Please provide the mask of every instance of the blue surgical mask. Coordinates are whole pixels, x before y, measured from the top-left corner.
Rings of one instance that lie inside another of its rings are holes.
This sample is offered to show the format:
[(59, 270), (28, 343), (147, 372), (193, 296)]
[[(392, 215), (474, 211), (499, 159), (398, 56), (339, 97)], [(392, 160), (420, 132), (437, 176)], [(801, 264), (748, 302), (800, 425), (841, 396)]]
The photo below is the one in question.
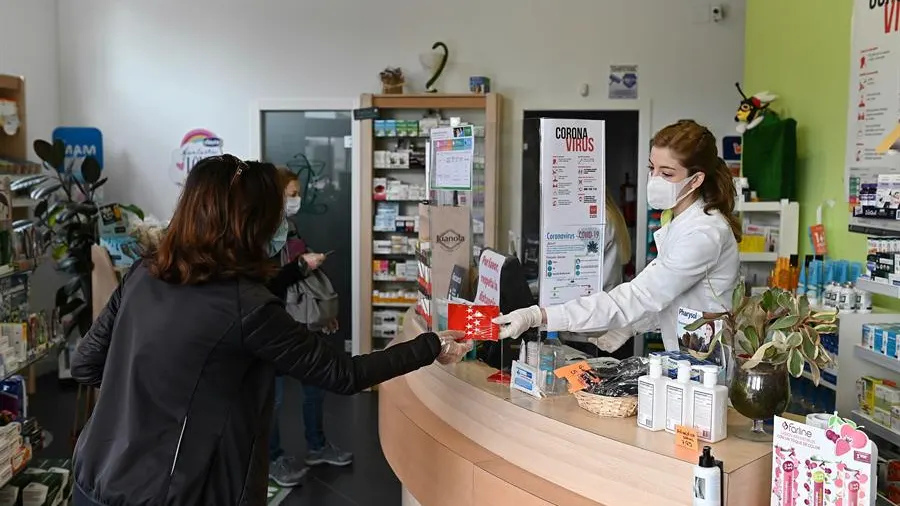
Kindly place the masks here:
[(284, 218), (278, 228), (269, 245), (269, 256), (273, 257), (281, 252), (285, 245), (287, 240), (289, 228), (287, 219)]

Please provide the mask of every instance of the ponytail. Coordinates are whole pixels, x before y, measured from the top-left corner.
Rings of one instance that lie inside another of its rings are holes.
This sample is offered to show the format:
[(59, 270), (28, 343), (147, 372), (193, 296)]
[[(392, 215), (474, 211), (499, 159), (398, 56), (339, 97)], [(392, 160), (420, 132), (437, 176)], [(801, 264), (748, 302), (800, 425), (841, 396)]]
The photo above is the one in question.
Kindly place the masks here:
[(704, 182), (701, 187), (702, 194), (706, 204), (704, 209), (707, 213), (712, 210), (717, 210), (727, 221), (736, 240), (740, 243), (742, 236), (742, 227), (737, 217), (734, 213), (736, 192), (730, 168), (722, 158), (717, 157), (715, 167), (711, 167), (712, 170), (706, 172)]

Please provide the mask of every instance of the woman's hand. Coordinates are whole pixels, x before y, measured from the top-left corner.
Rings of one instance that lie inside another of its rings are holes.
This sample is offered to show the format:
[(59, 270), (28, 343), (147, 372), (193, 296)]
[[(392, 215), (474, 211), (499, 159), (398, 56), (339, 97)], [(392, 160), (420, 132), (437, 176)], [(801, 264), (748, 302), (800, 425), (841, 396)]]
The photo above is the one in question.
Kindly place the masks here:
[(323, 329), (323, 333), (330, 335), (336, 333), (339, 329), (339, 322), (337, 318), (335, 318), (326, 325)]
[(441, 364), (447, 365), (459, 362), (474, 346), (474, 342), (470, 340), (464, 341), (459, 341), (465, 337), (465, 332), (448, 330), (437, 333), (442, 345), (440, 353), (436, 360)]
[(320, 253), (307, 253), (300, 256), (303, 260), (311, 270), (315, 270), (319, 268), (325, 260), (326, 256)]
[(499, 339), (516, 338), (531, 328), (540, 326), (543, 322), (545, 318), (543, 310), (537, 306), (530, 307), (516, 310), (508, 314), (497, 317), (492, 320), (493, 324), (501, 325)]

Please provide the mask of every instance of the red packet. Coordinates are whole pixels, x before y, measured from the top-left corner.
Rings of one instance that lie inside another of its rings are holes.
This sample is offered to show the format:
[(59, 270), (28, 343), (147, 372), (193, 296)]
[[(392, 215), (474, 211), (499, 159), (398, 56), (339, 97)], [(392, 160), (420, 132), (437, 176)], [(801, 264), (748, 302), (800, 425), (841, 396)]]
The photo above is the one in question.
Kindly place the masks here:
[(301, 255), (307, 253), (307, 248), (306, 244), (304, 240), (300, 238), (291, 238), (287, 240), (286, 245), (288, 252), (288, 258), (292, 261)]
[(499, 306), (479, 305), (473, 305), (450, 303), (448, 307), (448, 329), (453, 330), (464, 331), (466, 340), (499, 341), (499, 326), (492, 323), (492, 319), (500, 315)]

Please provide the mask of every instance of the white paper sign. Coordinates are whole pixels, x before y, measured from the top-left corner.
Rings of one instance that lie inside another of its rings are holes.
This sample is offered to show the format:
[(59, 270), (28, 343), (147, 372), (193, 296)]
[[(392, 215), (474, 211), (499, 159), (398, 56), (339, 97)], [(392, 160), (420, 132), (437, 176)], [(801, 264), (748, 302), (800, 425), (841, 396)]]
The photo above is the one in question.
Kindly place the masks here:
[(596, 293), (603, 287), (603, 255), (605, 231), (605, 127), (604, 121), (549, 119), (541, 119), (541, 193), (540, 306), (564, 303), (575, 298)]
[(451, 190), (468, 191), (472, 189), (472, 176), (474, 157), (474, 135), (472, 125), (432, 129), (430, 135), (430, 154), (433, 158), (432, 168), (433, 178), (432, 189)]
[(479, 278), (477, 291), (475, 300), (475, 304), (496, 306), (500, 306), (500, 288), (501, 270), (506, 259), (503, 255), (491, 250), (484, 250), (479, 259), (479, 267), (478, 274)]

